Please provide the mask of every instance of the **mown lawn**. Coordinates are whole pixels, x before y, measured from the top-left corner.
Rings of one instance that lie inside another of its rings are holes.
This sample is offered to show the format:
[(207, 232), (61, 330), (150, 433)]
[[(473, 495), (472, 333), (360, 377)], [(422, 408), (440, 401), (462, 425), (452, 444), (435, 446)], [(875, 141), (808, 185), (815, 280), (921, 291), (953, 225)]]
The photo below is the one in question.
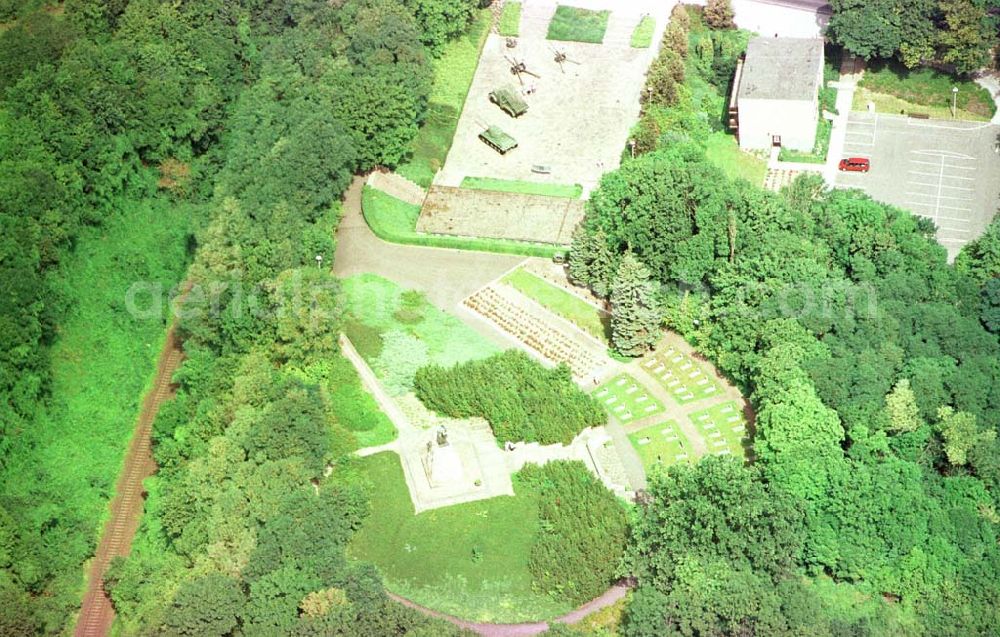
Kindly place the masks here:
[(370, 274), (361, 274), (343, 280), (344, 303), (347, 316), (345, 332), (390, 393), (401, 395), (412, 389), (413, 374), (422, 366), (432, 364), (450, 367), (458, 363), (487, 357), (499, 351), (497, 347), (452, 315), (440, 310), (428, 302), (420, 292), (405, 289), (386, 279)]
[(865, 110), (869, 101), (875, 102), (877, 112), (908, 114), (914, 112), (928, 113), (931, 117), (946, 119), (951, 118), (952, 88), (956, 86), (959, 90), (957, 95), (958, 119), (981, 121), (989, 120), (997, 108), (988, 91), (970, 80), (963, 79), (929, 68), (906, 69), (897, 63), (872, 63), (864, 73), (855, 96), (853, 108), (857, 110)]
[(547, 39), (565, 41), (572, 41), (590, 43), (601, 43), (604, 37), (610, 12), (606, 10), (602, 11), (596, 11), (561, 5), (557, 9), (547, 31)]
[(403, 201), (365, 185), (362, 196), (362, 207), (363, 215), (368, 225), (375, 235), (386, 241), (405, 244), (533, 256), (550, 257), (564, 250), (557, 246), (527, 243), (498, 239), (464, 237), (418, 233), (415, 228), (420, 212), (420, 207)]
[(721, 169), (728, 177), (733, 178), (743, 179), (755, 186), (762, 186), (767, 170), (767, 165), (766, 161), (741, 150), (735, 137), (721, 132), (714, 132), (705, 140), (706, 156), (709, 161)]
[(659, 467), (666, 467), (681, 462), (692, 462), (696, 461), (692, 446), (675, 421), (668, 420), (644, 428), (638, 431), (628, 434), (629, 439), (640, 458), (647, 474)]
[(465, 177), (461, 184), (462, 188), (548, 196), (568, 198), (579, 198), (584, 190), (580, 184), (556, 184), (502, 179), (486, 177)]
[(573, 323), (602, 342), (608, 343), (609, 320), (598, 308), (551, 283), (522, 269), (517, 269), (505, 276), (502, 281), (511, 286), (551, 311)]
[(648, 48), (651, 46), (655, 28), (655, 21), (652, 17), (647, 15), (642, 18), (633, 32), (630, 45), (634, 48)]
[(596, 388), (592, 395), (609, 413), (613, 415), (623, 424), (651, 416), (664, 411), (664, 406), (659, 400), (652, 396), (648, 389), (644, 387), (628, 374), (619, 374)]
[(396, 169), (400, 174), (425, 187), (430, 185), (435, 174), (443, 165), (452, 142), (456, 127), (478, 63), (480, 52), (488, 34), (491, 22), (490, 10), (481, 10), (467, 33), (448, 43), (443, 47), (440, 57), (434, 60), (434, 78), (429, 98), (428, 115), (412, 144), (412, 157)]
[(498, 27), (499, 35), (506, 37), (519, 35), (519, 30), (521, 11), (521, 2), (505, 2), (502, 11)]
[(497, 622), (529, 621), (556, 616), (569, 610), (568, 606), (532, 590), (532, 577), (528, 569), (530, 550), (539, 527), (538, 496), (515, 479), (515, 497), (505, 496), (428, 511), (415, 515), (398, 456), (388, 451), (358, 460), (358, 467), (371, 484), (372, 511), (352, 540), (348, 551), (352, 557), (372, 562), (379, 568), (389, 589), (425, 606), (469, 620)]

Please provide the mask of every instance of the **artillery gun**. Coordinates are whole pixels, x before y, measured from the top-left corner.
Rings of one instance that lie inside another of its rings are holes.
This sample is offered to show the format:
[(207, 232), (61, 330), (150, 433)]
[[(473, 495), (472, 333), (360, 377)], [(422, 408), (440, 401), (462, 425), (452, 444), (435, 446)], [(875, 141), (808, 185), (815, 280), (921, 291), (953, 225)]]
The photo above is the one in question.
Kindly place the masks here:
[(565, 73), (564, 63), (570, 63), (580, 65), (581, 63), (568, 57), (565, 50), (561, 50), (552, 48), (554, 55), (554, 60), (559, 66), (562, 73)]
[(524, 82), (523, 75), (528, 75), (541, 80), (541, 76), (529, 70), (523, 60), (520, 61), (512, 57), (504, 56), (510, 65), (510, 72), (518, 78), (519, 83), (523, 86)]

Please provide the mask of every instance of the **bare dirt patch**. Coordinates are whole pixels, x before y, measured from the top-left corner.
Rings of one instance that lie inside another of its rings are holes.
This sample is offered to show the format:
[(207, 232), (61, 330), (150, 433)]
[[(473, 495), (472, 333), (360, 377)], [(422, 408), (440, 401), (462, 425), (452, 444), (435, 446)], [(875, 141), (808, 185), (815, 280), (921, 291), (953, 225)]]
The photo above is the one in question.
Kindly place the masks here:
[(574, 199), (517, 193), (465, 189), (443, 186), (432, 186), (425, 200), (416, 228), (417, 232), (494, 238), (569, 245), (574, 228), (584, 217), (584, 202)]

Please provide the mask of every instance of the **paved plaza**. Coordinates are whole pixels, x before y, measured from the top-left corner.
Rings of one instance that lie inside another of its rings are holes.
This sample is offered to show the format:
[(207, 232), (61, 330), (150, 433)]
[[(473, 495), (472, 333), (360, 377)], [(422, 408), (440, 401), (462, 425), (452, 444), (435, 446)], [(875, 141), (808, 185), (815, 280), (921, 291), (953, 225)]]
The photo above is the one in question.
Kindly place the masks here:
[(870, 173), (839, 173), (836, 178), (836, 186), (860, 188), (877, 200), (896, 205), (932, 220), (938, 228), (937, 236), (952, 260), (964, 244), (980, 236), (995, 214), (1000, 194), (1000, 159), (996, 144), (1000, 126), (989, 124), (939, 120), (923, 120), (894, 115), (851, 112), (843, 156), (867, 157), (872, 161)]
[[(629, 46), (631, 35), (643, 12), (628, 4), (607, 3), (612, 12), (603, 44), (549, 41), (544, 37), (556, 3), (526, 2), (523, 9), (521, 33), (515, 48), (508, 48), (504, 39), (494, 33), (487, 38), (445, 165), (434, 183), (458, 187), (464, 177), (469, 176), (583, 185), (586, 193), (596, 185), (602, 174), (618, 167), (631, 127), (639, 116), (639, 97), (647, 68), (656, 53), (656, 46), (640, 49)], [(504, 87), (535, 90), (523, 96), (530, 110), (515, 120), (489, 101), (489, 92)], [(477, 138), (480, 132), (494, 124), (516, 139), (519, 146), (502, 156)], [(668, 21), (669, 2), (652, 8), (659, 36)], [(524, 76), (524, 87), (510, 71), (511, 61), (522, 62), (540, 78)], [(554, 59), (556, 50), (564, 52), (571, 61), (558, 65)], [(537, 164), (549, 167), (549, 174), (538, 174), (532, 170)]]

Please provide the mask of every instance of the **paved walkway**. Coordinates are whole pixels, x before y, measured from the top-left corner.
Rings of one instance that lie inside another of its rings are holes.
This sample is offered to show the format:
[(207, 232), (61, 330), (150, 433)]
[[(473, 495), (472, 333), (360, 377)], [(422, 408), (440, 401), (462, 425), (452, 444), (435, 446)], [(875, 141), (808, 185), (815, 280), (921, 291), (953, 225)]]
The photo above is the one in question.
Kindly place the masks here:
[(835, 184), (839, 170), (838, 165), (844, 154), (844, 150), (848, 128), (848, 121), (857, 84), (863, 73), (850, 57), (842, 65), (840, 80), (833, 85), (837, 88), (836, 106), (838, 113), (834, 118), (827, 160), (823, 172), (826, 183), (832, 188)]
[(997, 109), (992, 118), (991, 123), (996, 125), (1000, 125), (1000, 74), (996, 71), (989, 71), (980, 73), (975, 79), (975, 82), (987, 90), (993, 98), (996, 104)]

